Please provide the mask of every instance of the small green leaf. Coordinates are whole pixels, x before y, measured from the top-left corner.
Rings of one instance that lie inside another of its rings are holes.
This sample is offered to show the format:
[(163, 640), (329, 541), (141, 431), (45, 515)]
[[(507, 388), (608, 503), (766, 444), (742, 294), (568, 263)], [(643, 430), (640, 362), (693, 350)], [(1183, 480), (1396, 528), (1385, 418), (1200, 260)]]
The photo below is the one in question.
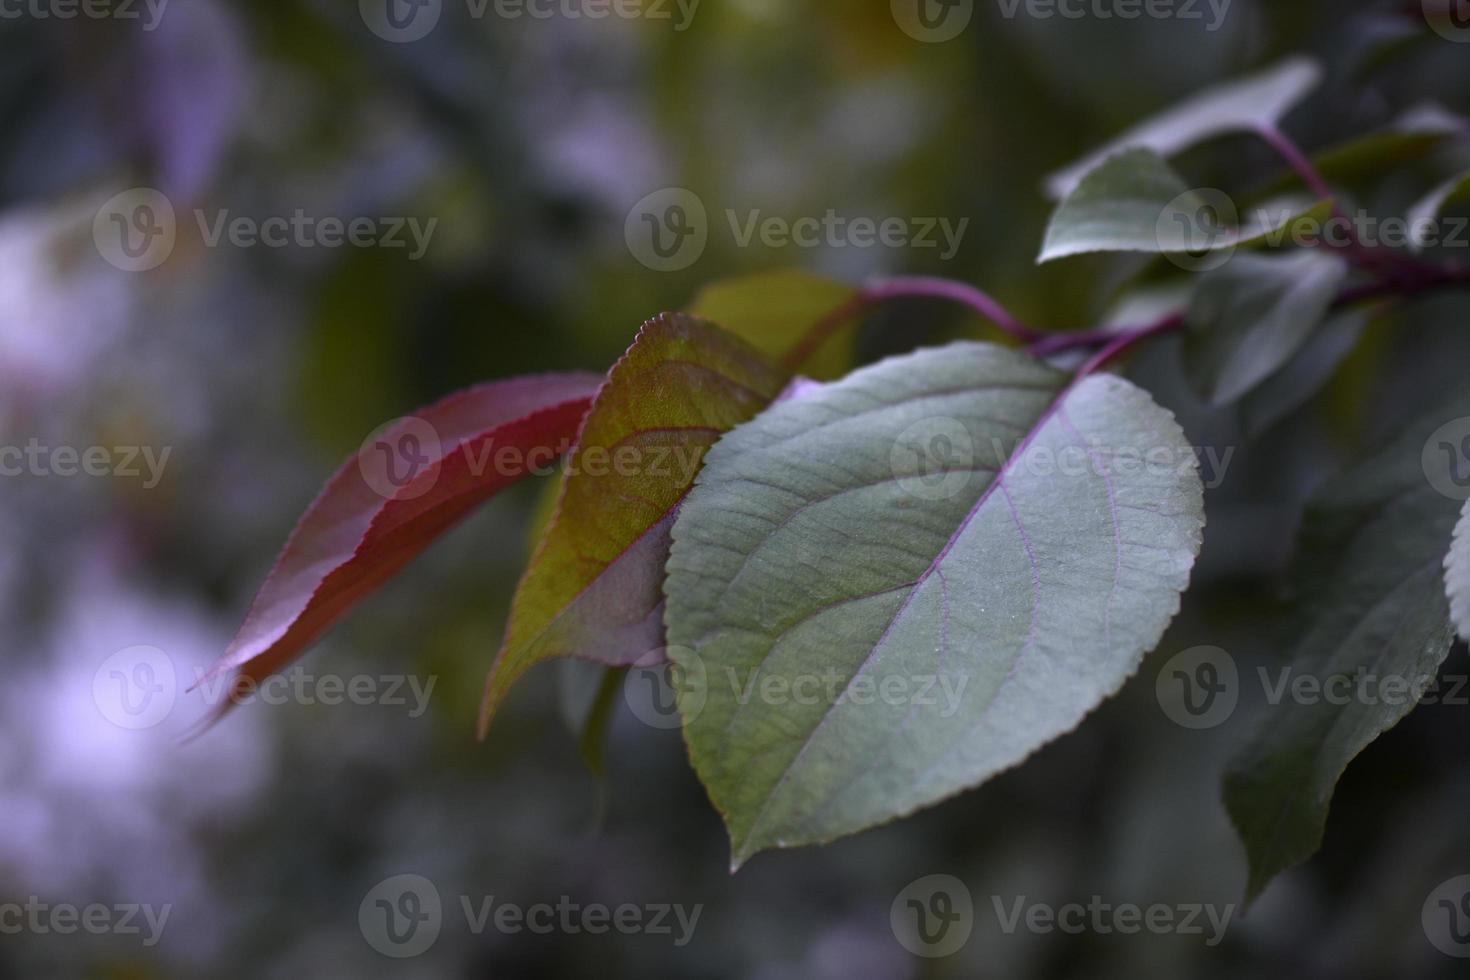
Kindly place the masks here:
[(1250, 866), (1248, 893), (1252, 900), (1274, 876), (1311, 856), (1319, 848), (1335, 785), (1353, 758), (1415, 707), (1411, 696), (1391, 696), (1383, 681), (1396, 677), (1410, 683), (1434, 677), (1454, 639), (1440, 572), (1459, 506), (1427, 482), (1421, 457), (1426, 438), (1445, 418), (1466, 414), (1467, 405), (1422, 419), (1385, 451), (1332, 480), (1308, 508), (1292, 581), (1300, 596), (1293, 615), (1299, 640), (1290, 659), (1291, 677), (1311, 677), (1323, 685), (1341, 677), (1351, 690), (1361, 674), (1377, 677), (1379, 695), (1292, 700), (1289, 686), (1278, 703), (1269, 705), (1261, 727), (1229, 767), (1224, 782), (1225, 804), (1246, 848)]
[(729, 827), (736, 866), (762, 849), (823, 842), (891, 820), (981, 783), (1070, 730), (1126, 680), (1175, 614), (1202, 538), (1202, 492), (1193, 454), (1174, 419), (1138, 388), (1111, 374), (1072, 379), (1021, 353), (986, 344), (959, 343), (881, 362), (764, 413), (719, 441), (676, 523), (666, 585), (669, 649), (693, 764)]
[(1418, 251), (1433, 244), (1437, 236), (1437, 219), (1447, 205), (1470, 198), (1470, 171), (1466, 171), (1441, 184), (1411, 208), (1407, 217), (1412, 248)]
[(599, 779), (605, 775), (608, 731), (626, 673), (626, 668), (612, 668), (572, 659), (558, 661), (558, 703), (563, 722), (577, 738), (579, 752), (588, 770)]
[(610, 666), (628, 666), (663, 646), (660, 585), (674, 516), (707, 450), (723, 432), (755, 415), (779, 394), (788, 377), (747, 344), (710, 323), (677, 313), (647, 322), (624, 358), (613, 367), (587, 414), (565, 472), (557, 511), (513, 598), (505, 639), (488, 679), (481, 719), (482, 733), (511, 685), (533, 664), (558, 657), (578, 657)]
[(1068, 195), (1082, 178), (1104, 160), (1124, 148), (1145, 147), (1166, 158), (1200, 142), (1227, 133), (1252, 130), (1274, 125), (1318, 84), (1323, 74), (1320, 68), (1312, 59), (1291, 58), (1256, 74), (1205, 90), (1137, 125), (1098, 150), (1047, 177), (1046, 184), (1049, 194), (1057, 200)]
[[(1463, 129), (1464, 122), (1441, 108), (1433, 105), (1422, 105), (1405, 113), (1387, 127), (1324, 149), (1312, 156), (1312, 164), (1325, 180), (1335, 184), (1351, 184), (1374, 179), (1425, 156), (1451, 136)], [(1289, 169), (1269, 185), (1269, 191), (1279, 191), (1299, 181), (1300, 177)]]
[(816, 327), (857, 300), (858, 291), (851, 286), (796, 270), (780, 270), (712, 283), (699, 291), (688, 312), (721, 325), (774, 361), (817, 380), (830, 380), (844, 375), (855, 363), (854, 344), (855, 326), (849, 324), (821, 339), (807, 355), (795, 360), (789, 360)]
[(1276, 198), (1248, 209), (1243, 222), (1231, 198), (1214, 189), (1193, 189), (1154, 151), (1144, 148), (1123, 150), (1089, 171), (1053, 213), (1038, 261), (1042, 263), (1071, 255), (1103, 251), (1166, 254), (1204, 254), (1237, 248), (1276, 245), (1289, 240), (1296, 228), (1322, 222), (1331, 213), (1332, 203), (1295, 195)]
[(1447, 596), (1450, 603), (1452, 620), (1461, 638), (1470, 643), (1470, 501), (1467, 502), (1454, 532), (1451, 548), (1445, 562)]
[(1281, 255), (1238, 255), (1224, 266), (1205, 274), (1188, 307), (1185, 358), (1190, 379), (1205, 398), (1218, 405), (1235, 401), (1281, 368), (1308, 340), (1325, 317), (1347, 275), (1348, 267), (1342, 258), (1310, 249)]

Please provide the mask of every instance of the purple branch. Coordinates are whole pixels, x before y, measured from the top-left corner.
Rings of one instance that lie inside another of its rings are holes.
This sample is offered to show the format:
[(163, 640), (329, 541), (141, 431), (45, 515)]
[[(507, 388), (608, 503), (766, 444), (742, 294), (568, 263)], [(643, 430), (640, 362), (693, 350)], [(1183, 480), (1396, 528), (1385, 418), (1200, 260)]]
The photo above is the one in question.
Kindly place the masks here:
[(863, 291), (874, 303), (894, 298), (930, 298), (945, 299), (967, 306), (995, 324), (999, 328), (1024, 343), (1032, 343), (1044, 335), (1021, 322), (992, 297), (978, 288), (965, 283), (935, 277), (900, 277), (870, 283)]

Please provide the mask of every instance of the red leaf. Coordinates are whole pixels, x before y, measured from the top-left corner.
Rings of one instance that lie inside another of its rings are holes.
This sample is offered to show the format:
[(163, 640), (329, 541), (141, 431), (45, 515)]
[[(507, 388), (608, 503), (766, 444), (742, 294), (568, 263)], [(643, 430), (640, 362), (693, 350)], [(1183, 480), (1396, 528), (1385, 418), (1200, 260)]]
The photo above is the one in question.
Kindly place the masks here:
[[(201, 684), (236, 669), (231, 694), (246, 691), (299, 655), (362, 598), (380, 586), (478, 505), (529, 473), (546, 470), (569, 447), (603, 377), (580, 373), (538, 376), (484, 384), (453, 395), (391, 425), (369, 440), (331, 479), (297, 524), (225, 655), (199, 680)], [(234, 703), (234, 697), (221, 703), (207, 722), (215, 721)]]

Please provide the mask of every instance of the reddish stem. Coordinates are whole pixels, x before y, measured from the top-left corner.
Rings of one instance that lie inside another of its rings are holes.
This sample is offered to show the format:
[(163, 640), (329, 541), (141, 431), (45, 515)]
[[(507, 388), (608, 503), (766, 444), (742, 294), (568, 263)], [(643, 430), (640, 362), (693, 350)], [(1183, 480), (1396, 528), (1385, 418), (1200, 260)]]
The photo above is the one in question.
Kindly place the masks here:
[(822, 317), (782, 359), (783, 367), (795, 371), (837, 330), (875, 305), (888, 300), (900, 298), (927, 298), (948, 300), (969, 307), (1024, 344), (1037, 343), (1045, 334), (1024, 324), (987, 293), (966, 283), (934, 277), (899, 277), (869, 283), (847, 302)]

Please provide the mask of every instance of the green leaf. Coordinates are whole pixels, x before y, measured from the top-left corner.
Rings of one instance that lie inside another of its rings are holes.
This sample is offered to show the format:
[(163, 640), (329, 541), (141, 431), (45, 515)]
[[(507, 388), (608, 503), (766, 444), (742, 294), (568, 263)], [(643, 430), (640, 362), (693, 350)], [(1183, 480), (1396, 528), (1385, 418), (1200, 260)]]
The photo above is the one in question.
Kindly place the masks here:
[(858, 301), (859, 291), (850, 286), (798, 270), (778, 270), (706, 285), (695, 298), (688, 312), (721, 325), (773, 360), (816, 380), (830, 380), (844, 375), (855, 363), (854, 345), (855, 325), (847, 324), (824, 337), (807, 353), (802, 350), (804, 341), (832, 315)]
[(586, 416), (565, 472), (557, 511), (515, 594), (504, 642), (489, 676), (481, 718), (482, 734), (510, 686), (535, 663), (559, 657), (577, 657), (610, 666), (631, 665), (662, 646), (661, 580), (675, 511), (691, 485), (705, 452), (723, 432), (755, 415), (779, 394), (788, 377), (751, 347), (713, 324), (680, 314), (663, 315), (646, 324), (625, 356), (614, 366)]
[(1253, 899), (1275, 875), (1307, 858), (1319, 848), (1335, 785), (1353, 758), (1415, 707), (1411, 696), (1396, 697), (1382, 682), (1397, 677), (1409, 683), (1434, 676), (1451, 647), (1453, 632), (1440, 575), (1458, 506), (1426, 482), (1421, 455), (1427, 437), (1448, 415), (1438, 412), (1414, 425), (1386, 450), (1334, 479), (1308, 508), (1292, 581), (1300, 597), (1292, 614), (1298, 640), (1290, 660), (1293, 677), (1314, 677), (1322, 685), (1339, 676), (1354, 686), (1362, 672), (1378, 678), (1378, 695), (1292, 700), (1289, 687), (1279, 703), (1269, 705), (1261, 727), (1229, 766), (1224, 782), (1224, 803), (1246, 847), (1250, 865), (1248, 896)]
[(1185, 359), (1190, 380), (1205, 398), (1217, 405), (1233, 402), (1275, 373), (1306, 343), (1324, 319), (1347, 275), (1348, 265), (1342, 258), (1310, 249), (1281, 255), (1238, 255), (1223, 267), (1205, 274), (1188, 307)]
[(1470, 501), (1467, 501), (1454, 533), (1451, 547), (1445, 563), (1447, 595), (1450, 603), (1452, 620), (1461, 638), (1470, 643)]
[(1206, 90), (1137, 125), (1093, 153), (1047, 177), (1048, 194), (1057, 199), (1067, 196), (1084, 176), (1104, 160), (1124, 148), (1147, 147), (1165, 158), (1215, 136), (1273, 126), (1318, 84), (1323, 74), (1319, 66), (1309, 58), (1291, 58), (1264, 71)]
[(770, 410), (721, 439), (679, 515), (666, 583), (668, 640), (691, 759), (730, 830), (735, 865), (763, 849), (827, 841), (896, 818), (983, 782), (1069, 730), (1126, 680), (1175, 614), (1201, 541), (1202, 491), (1193, 454), (1173, 418), (1137, 387), (1108, 374), (1076, 381), (1021, 353), (986, 344), (958, 343), (884, 361)]
[(1230, 197), (1214, 189), (1192, 189), (1156, 152), (1142, 147), (1120, 151), (1086, 174), (1052, 214), (1038, 263), (1090, 252), (1138, 252), (1160, 254), (1201, 254), (1288, 241), (1295, 226), (1319, 223), (1331, 214), (1332, 202), (1294, 195), (1274, 199), (1249, 209), (1243, 223)]
[(1242, 397), (1238, 407), (1238, 416), (1244, 431), (1251, 436), (1259, 435), (1301, 407), (1324, 387), (1355, 348), (1370, 319), (1369, 313), (1361, 309), (1348, 309), (1329, 317), (1285, 365)]
[(1445, 207), (1451, 203), (1470, 198), (1470, 171), (1466, 171), (1441, 184), (1411, 208), (1407, 217), (1412, 248), (1417, 251), (1429, 246), (1437, 236), (1437, 219)]
[(606, 748), (609, 728), (627, 668), (611, 668), (578, 660), (566, 659), (558, 662), (558, 703), (563, 722), (577, 738), (579, 753), (589, 771), (597, 778), (604, 777), (606, 770)]
[[(1464, 122), (1436, 105), (1422, 105), (1407, 112), (1384, 129), (1354, 138), (1321, 151), (1312, 156), (1313, 165), (1325, 180), (1334, 183), (1355, 183), (1374, 179), (1425, 156), (1436, 147), (1463, 128)], [(1270, 185), (1274, 190), (1286, 187), (1301, 179), (1289, 170)]]

